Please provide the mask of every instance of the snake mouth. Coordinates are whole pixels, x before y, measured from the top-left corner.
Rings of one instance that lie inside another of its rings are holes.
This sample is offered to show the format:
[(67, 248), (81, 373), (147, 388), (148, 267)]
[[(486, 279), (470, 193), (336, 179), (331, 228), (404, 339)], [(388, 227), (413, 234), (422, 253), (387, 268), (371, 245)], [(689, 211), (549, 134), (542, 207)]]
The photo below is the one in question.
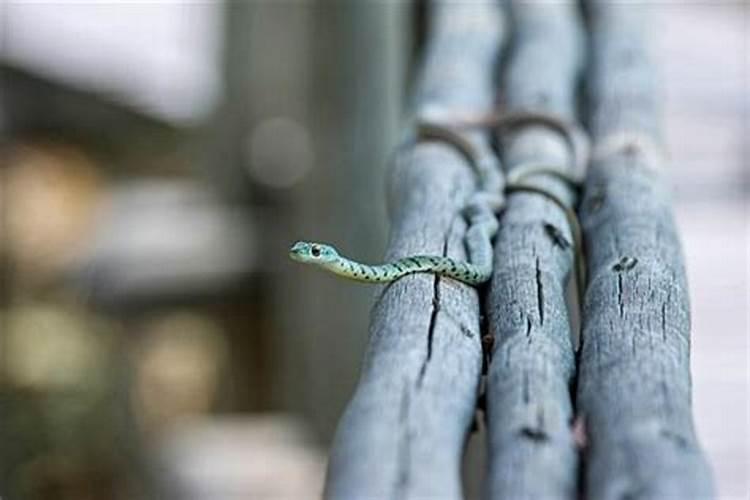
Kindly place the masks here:
[(289, 253), (289, 257), (293, 260), (300, 262), (305, 261), (305, 252), (308, 246), (303, 242), (297, 242), (290, 248)]

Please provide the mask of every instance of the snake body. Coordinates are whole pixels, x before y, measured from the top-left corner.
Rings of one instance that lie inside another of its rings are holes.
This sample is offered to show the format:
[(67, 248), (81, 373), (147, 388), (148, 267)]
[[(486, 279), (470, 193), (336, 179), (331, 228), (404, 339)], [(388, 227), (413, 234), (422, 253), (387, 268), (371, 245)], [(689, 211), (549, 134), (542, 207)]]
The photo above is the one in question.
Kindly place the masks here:
[(424, 272), (444, 275), (474, 285), (484, 282), (488, 279), (492, 268), (490, 260), (490, 265), (479, 266), (469, 262), (461, 261), (442, 256), (422, 255), (411, 256), (380, 265), (368, 265), (340, 256), (334, 247), (323, 243), (305, 242), (297, 242), (292, 246), (289, 257), (300, 262), (315, 264), (337, 275), (356, 281), (372, 283), (390, 282), (409, 274)]
[[(339, 254), (333, 246), (323, 243), (301, 241), (294, 244), (289, 251), (290, 258), (299, 262), (316, 265), (337, 275), (356, 281), (372, 283), (390, 282), (412, 273), (430, 273), (449, 277), (474, 286), (479, 285), (489, 280), (492, 274), (493, 262), (492, 241), (499, 228), (497, 214), (505, 204), (503, 192), (506, 187), (499, 163), (494, 154), (478, 155), (476, 147), (457, 131), (465, 127), (511, 125), (531, 121), (541, 122), (563, 132), (577, 157), (586, 157), (575, 149), (579, 146), (569, 126), (563, 122), (542, 114), (522, 112), (510, 115), (495, 115), (450, 127), (438, 124), (418, 123), (415, 140), (435, 140), (449, 143), (465, 156), (476, 172), (478, 179), (478, 188), (472, 195), (463, 209), (463, 214), (469, 226), (464, 239), (470, 261), (465, 261), (437, 255), (414, 255), (379, 265), (368, 265), (347, 258)], [(543, 173), (559, 176), (571, 182), (569, 175), (559, 170), (542, 165), (530, 165), (512, 172), (507, 186), (516, 190), (539, 191), (538, 189), (520, 184), (522, 178)]]

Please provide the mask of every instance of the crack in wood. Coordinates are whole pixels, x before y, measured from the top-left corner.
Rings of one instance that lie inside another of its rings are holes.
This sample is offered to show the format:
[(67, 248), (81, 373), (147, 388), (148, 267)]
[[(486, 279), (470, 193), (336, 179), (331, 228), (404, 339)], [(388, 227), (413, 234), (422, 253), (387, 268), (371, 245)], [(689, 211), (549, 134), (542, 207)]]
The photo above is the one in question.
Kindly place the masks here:
[(541, 443), (549, 440), (549, 435), (542, 429), (538, 429), (528, 426), (526, 426), (521, 429), (521, 435), (531, 440), (532, 441)]
[(526, 425), (521, 428), (521, 435), (535, 442), (540, 443), (548, 441), (550, 438), (549, 434), (545, 428), (544, 415), (543, 407), (541, 406), (537, 408), (535, 425)]
[(464, 337), (469, 338), (474, 338), (475, 334), (472, 332), (470, 328), (462, 323), (457, 323), (460, 331)]
[(571, 248), (572, 244), (566, 239), (561, 230), (552, 224), (548, 223), (544, 223), (544, 229), (546, 233), (552, 240), (554, 244), (564, 250)]
[[(440, 275), (434, 274), (433, 288), (432, 309), (430, 317), (428, 329), (426, 355), (419, 372), (416, 385), (418, 389), (421, 388), (427, 368), (432, 356), (434, 333), (436, 326), (438, 314), (441, 308), (440, 287)], [(450, 223), (443, 243), (442, 256), (447, 256), (450, 237), (456, 218), (454, 217)]]
[(426, 355), (419, 372), (417, 380), (417, 388), (421, 388), (426, 371), (432, 355), (434, 333), (436, 326), (438, 313), (441, 307), (440, 298), (439, 275), (434, 276), (432, 308), (429, 323), (427, 337)]
[(540, 326), (544, 326), (544, 295), (539, 257), (536, 257), (536, 271), (537, 297), (537, 301), (538, 311), (540, 322)]

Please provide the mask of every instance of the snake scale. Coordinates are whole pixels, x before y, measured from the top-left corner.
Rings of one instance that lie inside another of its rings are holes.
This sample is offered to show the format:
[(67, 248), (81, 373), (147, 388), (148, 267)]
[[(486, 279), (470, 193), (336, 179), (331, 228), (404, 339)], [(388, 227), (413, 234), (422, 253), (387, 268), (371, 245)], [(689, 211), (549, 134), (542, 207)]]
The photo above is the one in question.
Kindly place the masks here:
[(374, 283), (390, 282), (412, 273), (430, 273), (449, 277), (470, 285), (479, 285), (489, 280), (492, 274), (493, 260), (492, 241), (499, 228), (497, 214), (505, 205), (503, 190), (536, 192), (551, 198), (569, 214), (570, 210), (550, 195), (535, 187), (522, 184), (521, 180), (532, 175), (544, 174), (553, 175), (575, 184), (581, 180), (561, 170), (544, 165), (532, 164), (515, 168), (505, 182), (499, 163), (493, 155), (477, 156), (473, 146), (457, 130), (467, 127), (494, 127), (513, 126), (528, 122), (545, 125), (560, 131), (565, 137), (578, 162), (577, 168), (579, 175), (585, 166), (580, 164), (587, 155), (587, 145), (583, 137), (568, 123), (545, 114), (528, 112), (519, 112), (514, 114), (492, 115), (450, 127), (427, 123), (418, 123), (416, 133), (416, 140), (434, 140), (446, 142), (454, 146), (469, 160), (478, 178), (478, 188), (469, 199), (462, 212), (469, 225), (464, 240), (470, 261), (465, 261), (437, 255), (413, 255), (380, 265), (363, 264), (340, 255), (333, 246), (323, 243), (301, 241), (294, 244), (289, 251), (290, 258), (299, 262), (316, 265), (337, 275), (356, 281)]

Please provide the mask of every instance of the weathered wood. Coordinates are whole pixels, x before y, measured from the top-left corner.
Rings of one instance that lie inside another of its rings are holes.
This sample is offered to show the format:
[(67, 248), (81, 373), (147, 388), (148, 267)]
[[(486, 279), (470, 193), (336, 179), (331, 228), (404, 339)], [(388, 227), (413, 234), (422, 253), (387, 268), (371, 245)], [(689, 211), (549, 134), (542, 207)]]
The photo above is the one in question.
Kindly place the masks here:
[[(424, 274), (408, 276), (380, 289), (372, 314), (369, 343), (359, 385), (337, 429), (331, 452), (326, 488), (328, 498), (461, 498), (460, 466), (464, 445), (474, 417), (482, 363), (479, 327), (479, 300), (475, 289), (452, 280)], [(503, 25), (499, 3), (490, 0), (480, 3), (436, 2), (431, 6), (430, 31), (422, 74), (417, 88), (415, 108), (417, 117), (436, 119), (484, 113), (491, 109), (495, 92), (493, 76), (503, 37)], [(388, 188), (392, 228), (387, 260), (414, 254), (442, 254), (465, 259), (463, 237), (466, 227), (460, 212), (477, 181), (465, 158), (452, 146), (436, 142), (407, 145), (398, 153)], [(475, 131), (466, 136), (492, 161), (487, 138)]]
[[(578, 462), (577, 453), (571, 430), (573, 412), (570, 389), (575, 373), (575, 358), (566, 299), (566, 284), (574, 262), (574, 240), (563, 210), (540, 194), (519, 192), (510, 195), (495, 246), (495, 270), (487, 301), (489, 331), (494, 337), (494, 347), (487, 380), (487, 421), (489, 436), (489, 460), (486, 487), (490, 498), (531, 499), (575, 498)], [(575, 118), (577, 84), (582, 56), (582, 26), (577, 7), (574, 3), (512, 2), (511, 9), (514, 32), (511, 55), (504, 81), (504, 110), (544, 112), (570, 120)], [(550, 128), (530, 124), (503, 135), (503, 158), (506, 169), (528, 162), (539, 163), (562, 169), (573, 169), (573, 160), (562, 135)], [(526, 182), (545, 188), (571, 206), (575, 194), (558, 178), (541, 175)]]
[(685, 274), (679, 240), (670, 210), (668, 193), (657, 169), (664, 160), (659, 151), (660, 94), (645, 35), (647, 22), (644, 8), (607, 1), (589, 1), (593, 59), (589, 81), (591, 130), (594, 137), (595, 157), (586, 184), (580, 216), (586, 239), (589, 281), (585, 299), (577, 404), (586, 426), (589, 445), (586, 455), (585, 491), (589, 499), (624, 499), (711, 498), (713, 494), (709, 469), (696, 440), (692, 423), (689, 367), (690, 315)]

